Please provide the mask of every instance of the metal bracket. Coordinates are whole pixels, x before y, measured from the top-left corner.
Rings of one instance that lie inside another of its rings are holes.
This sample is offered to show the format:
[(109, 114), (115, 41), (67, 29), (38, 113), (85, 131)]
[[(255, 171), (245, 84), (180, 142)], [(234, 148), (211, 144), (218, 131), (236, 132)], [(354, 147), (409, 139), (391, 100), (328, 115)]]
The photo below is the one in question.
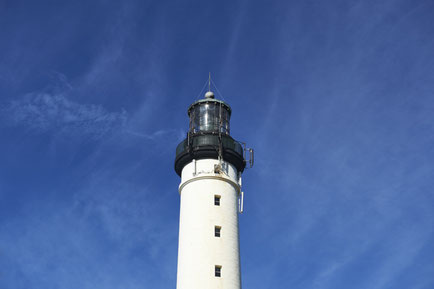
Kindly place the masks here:
[(249, 166), (246, 166), (246, 170), (248, 168), (252, 168), (254, 163), (254, 149), (250, 148), (248, 148), (244, 142), (239, 142), (243, 147), (244, 154), (243, 155), (244, 160), (247, 165), (248, 162)]
[(245, 192), (241, 191), (238, 201), (239, 205), (239, 213), (242, 214), (243, 212), (243, 205), (244, 197), (244, 193)]
[(254, 164), (254, 150), (252, 148), (248, 148), (249, 154), (249, 158), (248, 163), (249, 161), (250, 168), (252, 168)]

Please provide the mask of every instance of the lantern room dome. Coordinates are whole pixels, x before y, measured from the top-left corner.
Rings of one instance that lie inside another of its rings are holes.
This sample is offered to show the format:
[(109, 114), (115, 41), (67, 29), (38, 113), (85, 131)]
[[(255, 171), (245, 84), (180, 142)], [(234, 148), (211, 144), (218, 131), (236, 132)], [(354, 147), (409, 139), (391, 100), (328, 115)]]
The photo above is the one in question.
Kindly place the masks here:
[(213, 92), (212, 91), (208, 91), (207, 93), (206, 91), (205, 98), (208, 99), (214, 99), (215, 96)]

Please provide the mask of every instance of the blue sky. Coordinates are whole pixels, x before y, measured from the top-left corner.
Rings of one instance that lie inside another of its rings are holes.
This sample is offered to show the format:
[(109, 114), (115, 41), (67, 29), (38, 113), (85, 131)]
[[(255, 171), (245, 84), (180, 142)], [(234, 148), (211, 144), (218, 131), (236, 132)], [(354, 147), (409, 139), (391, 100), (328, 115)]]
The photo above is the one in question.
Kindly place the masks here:
[(176, 283), (177, 242), (179, 209), (178, 178), (173, 167), (175, 148), (185, 135), (188, 124), (186, 109), (196, 99), (210, 72), (223, 98), (233, 107), (231, 135), (256, 149), (255, 167), (244, 172), (245, 211), (240, 219), (243, 288), (343, 289), (352, 288), (384, 289), (389, 288), (433, 289), (434, 282), (434, 2), (401, 0), (365, 1), (10, 1), (2, 0), (0, 9), (0, 287), (20, 289), (174, 288)]

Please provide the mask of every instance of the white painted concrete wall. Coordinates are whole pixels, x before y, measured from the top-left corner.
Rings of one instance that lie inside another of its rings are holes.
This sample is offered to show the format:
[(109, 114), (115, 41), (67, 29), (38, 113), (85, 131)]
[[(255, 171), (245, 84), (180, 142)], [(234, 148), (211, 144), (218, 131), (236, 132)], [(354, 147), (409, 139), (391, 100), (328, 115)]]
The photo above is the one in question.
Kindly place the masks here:
[[(239, 180), (236, 169), (231, 164), (223, 162), (223, 174), (214, 173), (214, 166), (219, 161), (212, 159), (194, 161), (186, 165), (182, 170), (181, 183), (179, 188), (181, 199), (178, 257), (177, 289), (241, 289), (239, 245), (238, 214)], [(214, 236), (214, 226), (222, 226), (220, 238)], [(215, 277), (215, 265), (222, 266), (221, 277)], [(214, 206), (214, 195), (221, 195), (220, 206)]]

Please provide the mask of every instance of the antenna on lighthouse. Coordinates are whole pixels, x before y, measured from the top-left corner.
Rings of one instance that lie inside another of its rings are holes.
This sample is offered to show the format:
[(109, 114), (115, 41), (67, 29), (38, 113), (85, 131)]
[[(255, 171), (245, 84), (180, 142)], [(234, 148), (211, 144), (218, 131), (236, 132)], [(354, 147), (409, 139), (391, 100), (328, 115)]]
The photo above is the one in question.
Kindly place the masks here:
[(211, 86), (211, 73), (209, 72), (208, 86), (208, 90), (205, 94), (205, 98), (208, 99), (214, 99), (215, 95), (214, 94), (211, 90), (210, 88)]

